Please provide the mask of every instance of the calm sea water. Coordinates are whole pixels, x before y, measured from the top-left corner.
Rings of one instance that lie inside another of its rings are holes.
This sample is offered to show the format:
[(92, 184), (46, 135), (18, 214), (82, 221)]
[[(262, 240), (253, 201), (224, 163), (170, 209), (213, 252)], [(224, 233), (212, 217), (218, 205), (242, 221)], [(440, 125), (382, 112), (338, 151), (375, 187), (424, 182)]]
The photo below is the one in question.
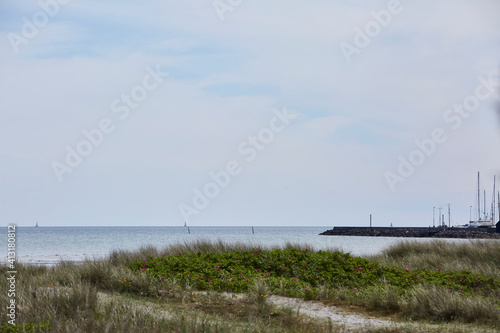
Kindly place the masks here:
[[(17, 227), (16, 235), (17, 261), (26, 263), (53, 264), (61, 260), (74, 261), (80, 261), (89, 258), (100, 258), (106, 256), (114, 249), (135, 250), (143, 246), (150, 245), (161, 248), (172, 244), (190, 242), (200, 240), (214, 241), (221, 240), (228, 243), (241, 242), (254, 245), (273, 246), (282, 246), (288, 242), (305, 244), (317, 250), (332, 248), (337, 248), (355, 255), (365, 255), (376, 254), (391, 245), (411, 238), (322, 236), (318, 234), (328, 229), (324, 227), (255, 227), (253, 235), (251, 227), (190, 227), (190, 234), (185, 227), (36, 227)], [(0, 235), (1, 262), (5, 262), (7, 254), (7, 228), (5, 227)], [(430, 240), (420, 238), (415, 240), (426, 242)]]

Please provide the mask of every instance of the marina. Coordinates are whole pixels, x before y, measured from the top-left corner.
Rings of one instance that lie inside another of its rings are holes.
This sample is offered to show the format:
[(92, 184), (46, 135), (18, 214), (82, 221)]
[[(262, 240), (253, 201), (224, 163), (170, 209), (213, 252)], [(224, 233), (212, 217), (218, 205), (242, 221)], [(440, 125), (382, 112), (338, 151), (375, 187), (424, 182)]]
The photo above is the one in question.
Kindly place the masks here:
[[(438, 224), (436, 227), (435, 210), (433, 206), (433, 214), (432, 227), (391, 227), (372, 227), (372, 216), (370, 215), (370, 227), (359, 227), (339, 226), (321, 233), (320, 235), (335, 236), (367, 236), (390, 237), (440, 238), (459, 238), (482, 239), (500, 238), (500, 221), (496, 222), (496, 204), (498, 204), (498, 210), (500, 213), (500, 191), (498, 194), (498, 200), (495, 200), (496, 183), (496, 177), (494, 177), (493, 184), (493, 194), (491, 204), (491, 211), (488, 215), (486, 208), (486, 191), (483, 192), (483, 201), (481, 201), (480, 173), (478, 171), (477, 180), (476, 220), (472, 220), (472, 206), (470, 206), (470, 220), (467, 224), (451, 226), (451, 215), (450, 204), (448, 204), (448, 225), (446, 224), (444, 214), (441, 214), (442, 207), (439, 207)], [(481, 205), (484, 210), (481, 215)]]

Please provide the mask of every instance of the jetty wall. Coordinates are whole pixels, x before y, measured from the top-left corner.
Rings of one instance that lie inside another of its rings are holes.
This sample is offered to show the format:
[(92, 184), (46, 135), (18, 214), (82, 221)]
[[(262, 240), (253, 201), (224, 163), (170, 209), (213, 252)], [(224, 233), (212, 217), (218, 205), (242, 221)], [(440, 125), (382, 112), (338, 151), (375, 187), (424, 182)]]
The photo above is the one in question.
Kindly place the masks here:
[(417, 238), (421, 237), (432, 238), (496, 238), (500, 239), (500, 233), (496, 233), (494, 228), (482, 229), (457, 228), (435, 227), (335, 227), (322, 233), (319, 235), (336, 236), (364, 236), (387, 237), (413, 237)]

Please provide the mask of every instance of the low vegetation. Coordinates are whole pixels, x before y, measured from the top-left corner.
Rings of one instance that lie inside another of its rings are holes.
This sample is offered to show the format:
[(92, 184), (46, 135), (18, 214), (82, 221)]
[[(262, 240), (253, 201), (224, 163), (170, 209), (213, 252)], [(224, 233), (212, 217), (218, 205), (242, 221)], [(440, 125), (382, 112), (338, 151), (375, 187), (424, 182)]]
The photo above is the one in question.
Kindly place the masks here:
[(466, 271), (459, 272), (451, 271), (408, 269), (380, 265), (362, 258), (339, 252), (316, 252), (305, 249), (286, 249), (268, 250), (254, 249), (250, 251), (231, 251), (219, 253), (191, 253), (150, 257), (131, 263), (128, 267), (136, 271), (141, 271), (157, 279), (178, 280), (180, 284), (191, 286), (198, 290), (210, 290), (236, 292), (245, 292), (255, 280), (265, 281), (273, 292), (288, 296), (312, 298), (324, 287), (335, 288), (349, 288), (353, 290), (377, 286), (392, 286), (401, 294), (406, 292), (410, 287), (418, 285), (428, 286), (434, 285), (446, 288), (451, 292), (488, 294), (492, 290), (499, 290), (500, 281), (490, 277)]
[[(375, 332), (463, 332), (482, 329), (498, 330), (500, 326), (500, 279), (494, 274), (499, 268), (496, 253), (490, 257), (483, 254), (497, 249), (499, 242), (481, 242), (481, 251), (475, 253), (482, 264), (452, 264), (454, 260), (459, 261), (464, 250), (446, 246), (442, 242), (436, 241), (423, 245), (431, 247), (424, 251), (419, 250), (420, 243), (403, 243), (404, 252), (393, 247), (378, 256), (365, 259), (336, 251), (313, 251), (307, 247), (289, 244), (283, 248), (255, 248), (241, 244), (229, 245), (222, 242), (201, 242), (171, 246), (163, 249), (145, 247), (135, 252), (115, 251), (105, 260), (88, 261), (81, 264), (62, 262), (55, 267), (17, 266), (17, 326), (8, 325), (5, 318), (0, 318), (0, 333), (9, 332), (334, 332), (350, 330), (345, 325), (318, 318), (309, 318), (289, 309), (276, 307), (269, 300), (272, 294), (325, 302), (358, 312), (370, 312), (378, 316), (394, 318), (401, 323), (393, 327), (358, 326), (354, 331)], [(440, 267), (425, 263), (423, 258), (439, 249), (448, 259)], [(7, 304), (7, 295), (1, 293), (0, 304)], [(0, 289), (5, 290), (7, 282), (4, 278), (0, 283)], [(404, 324), (419, 321), (424, 326)], [(475, 243), (470, 243), (471, 250), (478, 251)], [(0, 267), (1, 272), (9, 271), (6, 267)], [(457, 328), (457, 323), (464, 324), (473, 323)]]

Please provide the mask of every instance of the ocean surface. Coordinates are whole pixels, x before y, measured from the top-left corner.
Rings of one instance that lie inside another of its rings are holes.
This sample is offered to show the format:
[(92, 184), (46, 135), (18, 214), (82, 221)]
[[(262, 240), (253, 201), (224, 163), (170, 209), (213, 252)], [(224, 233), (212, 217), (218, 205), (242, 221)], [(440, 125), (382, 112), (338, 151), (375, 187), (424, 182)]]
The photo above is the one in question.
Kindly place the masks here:
[[(318, 234), (328, 229), (327, 227), (254, 227), (254, 234), (251, 227), (190, 227), (188, 232), (188, 228), (184, 227), (37, 227), (16, 227), (16, 246), (18, 262), (35, 264), (52, 265), (62, 260), (69, 261), (81, 261), (87, 259), (97, 259), (107, 256), (114, 249), (135, 250), (143, 246), (151, 245), (159, 248), (178, 243), (187, 243), (199, 240), (216, 241), (221, 240), (228, 243), (241, 242), (258, 246), (282, 246), (288, 242), (308, 245), (316, 250), (334, 248), (356, 255), (367, 255), (376, 254), (391, 245), (404, 240), (409, 240), (414, 238), (366, 237), (342, 236), (322, 236)], [(3, 227), (0, 236), (1, 262), (5, 263), (7, 256), (7, 227)], [(415, 240), (425, 242), (431, 239), (415, 238)], [(468, 241), (455, 239), (450, 241)]]

